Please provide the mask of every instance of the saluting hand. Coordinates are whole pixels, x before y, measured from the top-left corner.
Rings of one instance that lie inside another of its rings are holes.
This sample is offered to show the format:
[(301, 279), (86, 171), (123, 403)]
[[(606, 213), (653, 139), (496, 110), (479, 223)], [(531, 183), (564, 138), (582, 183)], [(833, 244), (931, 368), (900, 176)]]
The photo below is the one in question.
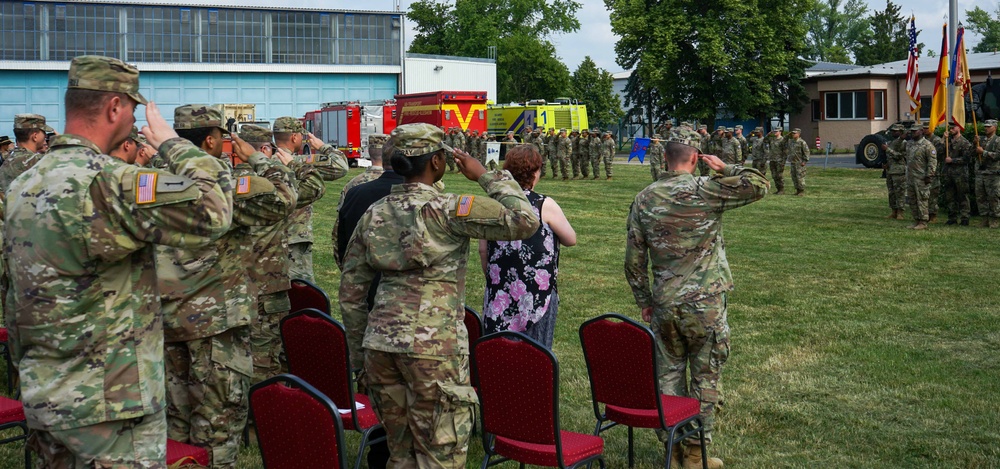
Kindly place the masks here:
[(455, 162), (459, 170), (465, 177), (471, 181), (477, 181), (487, 170), (477, 159), (473, 158), (467, 153), (456, 148), (454, 151)]
[(171, 125), (164, 119), (159, 110), (157, 105), (153, 102), (149, 102), (145, 107), (147, 124), (141, 129), (141, 133), (146, 137), (148, 143), (153, 147), (158, 150), (162, 143), (173, 138), (178, 138), (178, 135)]
[(721, 172), (725, 168), (726, 164), (718, 157), (714, 155), (706, 154), (699, 154), (699, 157), (712, 169), (716, 171)]
[(231, 133), (233, 148), (234, 152), (239, 160), (244, 163), (248, 162), (251, 155), (256, 152), (254, 147), (242, 139), (235, 133)]
[(308, 133), (308, 143), (313, 150), (318, 150), (324, 146), (324, 142), (312, 133)]

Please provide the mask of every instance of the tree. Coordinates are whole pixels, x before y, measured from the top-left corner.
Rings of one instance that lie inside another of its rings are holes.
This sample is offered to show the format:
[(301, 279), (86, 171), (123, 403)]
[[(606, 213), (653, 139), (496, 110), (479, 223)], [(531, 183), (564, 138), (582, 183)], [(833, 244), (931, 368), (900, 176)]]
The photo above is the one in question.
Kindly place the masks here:
[(561, 63), (549, 38), (552, 34), (577, 31), (580, 26), (575, 14), (582, 6), (574, 0), (460, 0), (453, 4), (440, 0), (420, 0), (411, 4), (407, 16), (414, 24), (415, 36), (409, 48), (409, 52), (472, 57), (486, 57), (490, 47), (497, 47), (498, 101), (511, 101), (535, 98), (552, 98), (569, 92), (569, 69)]
[(574, 96), (587, 105), (589, 120), (604, 129), (616, 124), (623, 114), (620, 97), (613, 90), (613, 79), (612, 74), (605, 70), (597, 67), (595, 62), (587, 55), (572, 76), (571, 82)]
[(981, 8), (977, 6), (973, 10), (967, 11), (966, 18), (969, 25), (967, 29), (976, 33), (981, 36), (980, 42), (973, 48), (973, 52), (994, 52), (1000, 49), (1000, 16), (1000, 6), (998, 6), (995, 14), (991, 15)]
[(900, 7), (887, 0), (885, 10), (875, 12), (866, 19), (872, 27), (868, 33), (864, 34), (853, 49), (857, 65), (865, 66), (907, 59), (909, 46), (908, 21), (900, 13)]
[(644, 74), (636, 71), (631, 74), (626, 84), (624, 102), (626, 109), (625, 118), (628, 123), (643, 125), (645, 135), (652, 135), (655, 128), (659, 127), (659, 124), (668, 118), (668, 110), (663, 104), (663, 100), (656, 88), (648, 85), (641, 78)]
[(841, 5), (842, 0), (821, 0), (812, 8), (804, 10), (808, 27), (806, 38), (806, 47), (802, 57), (813, 60), (840, 63), (851, 63), (849, 52), (853, 49), (859, 40), (865, 35), (868, 25), (865, 21), (867, 7), (864, 0), (847, 0), (846, 4)]
[[(617, 63), (626, 69), (632, 69), (644, 86), (657, 90), (661, 101), (655, 106), (668, 109), (675, 116), (702, 120), (712, 125), (719, 110), (738, 117), (765, 115), (778, 106), (778, 99), (771, 86), (780, 81), (787, 85), (802, 78), (792, 67), (803, 49), (802, 39), (806, 29), (801, 13), (814, 7), (814, 0), (757, 0), (713, 2), (690, 0), (662, 0), (655, 3), (630, 0), (604, 0), (610, 11), (613, 31), (621, 37), (616, 45)], [(791, 103), (800, 103), (800, 96), (795, 96)]]

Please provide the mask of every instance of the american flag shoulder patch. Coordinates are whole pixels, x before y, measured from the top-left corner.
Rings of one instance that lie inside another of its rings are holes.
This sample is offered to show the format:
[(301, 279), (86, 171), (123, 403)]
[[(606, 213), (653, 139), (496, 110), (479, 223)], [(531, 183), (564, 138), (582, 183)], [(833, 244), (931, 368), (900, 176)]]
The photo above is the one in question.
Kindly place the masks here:
[(250, 193), (250, 176), (242, 176), (238, 178), (237, 189), (236, 193), (239, 195), (246, 194)]
[(475, 196), (471, 195), (461, 195), (458, 203), (456, 212), (456, 216), (461, 217), (466, 217), (470, 215), (472, 209), (473, 203)]
[(136, 191), (136, 204), (146, 204), (156, 202), (156, 195), (157, 173), (153, 172), (142, 172), (138, 175)]

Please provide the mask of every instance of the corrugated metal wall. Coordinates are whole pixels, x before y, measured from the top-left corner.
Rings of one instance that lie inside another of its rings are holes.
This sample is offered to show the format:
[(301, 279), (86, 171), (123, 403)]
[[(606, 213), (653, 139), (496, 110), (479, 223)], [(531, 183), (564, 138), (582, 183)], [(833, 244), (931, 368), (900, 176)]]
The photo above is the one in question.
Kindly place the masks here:
[[(318, 109), (323, 102), (354, 100), (365, 101), (391, 99), (397, 92), (398, 75), (387, 74), (226, 73), (166, 72), (143, 72), (140, 77), (141, 91), (146, 98), (157, 103), (168, 120), (172, 121), (173, 108), (185, 104), (251, 103), (256, 105), (256, 119), (273, 121), (277, 117), (289, 115), (300, 117), (308, 111)], [(45, 115), (50, 125), (61, 132), (63, 128), (63, 98), (67, 82), (67, 74), (63, 71), (16, 71), (2, 70), (0, 74), (0, 135), (12, 135), (14, 115), (20, 113), (35, 113)], [(141, 106), (136, 114), (140, 126), (145, 122), (144, 111)]]
[(497, 98), (496, 64), (491, 62), (477, 62), (456, 60), (406, 57), (405, 62), (405, 93), (419, 93), (445, 90), (468, 91), (487, 91), (487, 99), (495, 102)]

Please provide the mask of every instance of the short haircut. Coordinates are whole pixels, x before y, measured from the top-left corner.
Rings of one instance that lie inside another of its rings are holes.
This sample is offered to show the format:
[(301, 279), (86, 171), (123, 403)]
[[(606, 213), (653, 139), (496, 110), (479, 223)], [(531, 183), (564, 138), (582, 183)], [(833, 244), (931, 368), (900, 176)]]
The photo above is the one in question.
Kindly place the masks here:
[(14, 134), (16, 142), (20, 143), (24, 143), (30, 140), (30, 139), (35, 132), (45, 132), (40, 129), (13, 129)]
[(522, 189), (528, 189), (532, 187), (535, 181), (535, 173), (541, 168), (543, 163), (540, 155), (537, 149), (534, 145), (517, 145), (510, 149), (506, 154), (503, 169), (509, 171)]
[(200, 148), (208, 136), (213, 135), (214, 131), (218, 130), (221, 137), (221, 131), (216, 127), (198, 127), (200, 128), (184, 129), (175, 129), (179, 136), (190, 141), (196, 146)]
[(291, 137), (295, 132), (273, 132), (273, 138), (276, 143), (286, 143), (290, 141)]
[(90, 118), (99, 113), (105, 104), (112, 98), (117, 97), (124, 102), (135, 101), (127, 95), (123, 93), (101, 91), (85, 89), (71, 88), (66, 91), (64, 98), (64, 102), (67, 118)]
[(697, 154), (699, 149), (688, 145), (672, 142), (668, 142), (666, 148), (666, 154), (667, 162), (669, 167), (674, 167), (687, 162), (690, 158), (692, 154)]
[(443, 149), (430, 153), (414, 157), (408, 157), (399, 151), (395, 151), (391, 158), (391, 164), (394, 171), (404, 177), (411, 177), (423, 173), (433, 156), (445, 151)]

